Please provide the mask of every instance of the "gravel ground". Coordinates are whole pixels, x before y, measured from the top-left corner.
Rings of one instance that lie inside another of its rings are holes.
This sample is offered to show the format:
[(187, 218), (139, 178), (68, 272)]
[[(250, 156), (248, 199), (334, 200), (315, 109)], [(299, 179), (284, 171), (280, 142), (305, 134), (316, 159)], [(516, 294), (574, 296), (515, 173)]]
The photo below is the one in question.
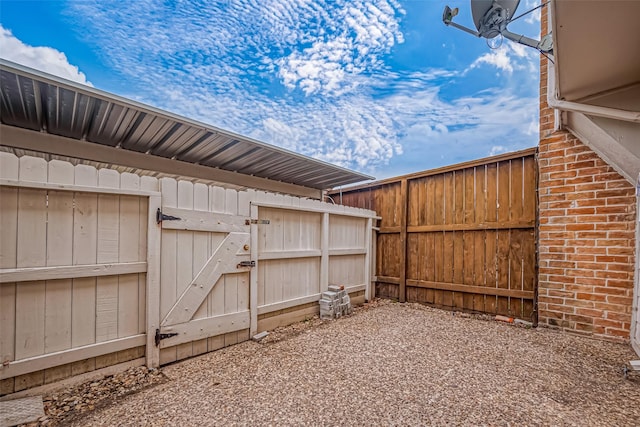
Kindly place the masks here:
[(487, 320), (481, 316), (455, 314), (419, 305), (376, 301), (337, 321), (322, 322), (316, 319), (275, 331), (260, 343), (248, 342), (162, 368), (165, 380), (134, 393), (115, 398), (112, 404), (96, 406), (94, 410), (68, 418), (62, 423), (74, 425), (448, 425), (551, 425), (640, 426), (640, 374), (625, 380), (622, 374), (624, 364), (635, 357), (629, 346), (589, 339), (545, 329), (533, 329)]

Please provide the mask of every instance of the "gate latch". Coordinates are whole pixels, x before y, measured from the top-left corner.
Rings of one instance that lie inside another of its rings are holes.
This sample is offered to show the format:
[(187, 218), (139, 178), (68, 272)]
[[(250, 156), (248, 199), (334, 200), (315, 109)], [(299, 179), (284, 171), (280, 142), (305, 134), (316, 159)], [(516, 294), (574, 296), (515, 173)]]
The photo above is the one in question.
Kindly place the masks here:
[(156, 214), (156, 220), (159, 225), (162, 221), (173, 220), (181, 220), (181, 218), (169, 215), (163, 214), (160, 208), (158, 208)]
[(241, 261), (238, 265), (237, 263), (237, 268), (247, 267), (251, 267), (249, 268), (255, 267), (256, 264), (254, 260), (250, 260), (252, 261)]
[(258, 224), (262, 225), (266, 225), (270, 224), (270, 220), (248, 219), (245, 220), (245, 225)]
[(178, 333), (160, 333), (160, 329), (156, 329), (155, 338), (155, 343), (156, 347), (158, 347), (160, 343), (161, 340), (173, 337), (178, 335)]

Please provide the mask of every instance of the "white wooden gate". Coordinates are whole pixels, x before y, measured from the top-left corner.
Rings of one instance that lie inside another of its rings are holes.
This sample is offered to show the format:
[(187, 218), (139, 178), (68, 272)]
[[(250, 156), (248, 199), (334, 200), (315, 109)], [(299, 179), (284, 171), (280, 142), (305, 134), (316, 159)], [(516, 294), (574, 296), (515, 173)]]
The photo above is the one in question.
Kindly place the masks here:
[(240, 191), (164, 178), (159, 182), (162, 195), (160, 298), (160, 327), (149, 334), (157, 334), (160, 351), (160, 364), (168, 363), (248, 339), (251, 334), (317, 314), (317, 302), (329, 283), (344, 284), (351, 293), (368, 291), (370, 282), (370, 248), (373, 211), (331, 205), (317, 201), (250, 190)]
[(162, 235), (160, 285), (160, 329), (151, 332), (157, 334), (160, 350), (160, 363), (164, 364), (232, 344), (244, 339), (249, 337), (249, 267), (242, 264), (250, 262), (249, 240), (249, 202), (244, 193), (206, 185), (165, 178), (161, 180), (162, 203), (161, 218)]
[[(65, 162), (25, 156), (18, 158), (12, 154), (3, 152), (0, 156), (0, 356), (0, 380), (16, 378), (16, 390), (71, 375), (74, 362), (93, 360), (93, 368), (120, 362), (116, 356), (104, 361), (95, 358), (131, 349), (136, 351), (119, 358), (142, 358), (146, 342), (146, 301), (148, 206), (150, 197), (159, 197), (155, 178), (142, 179), (136, 175)], [(42, 371), (57, 366), (56, 371)]]

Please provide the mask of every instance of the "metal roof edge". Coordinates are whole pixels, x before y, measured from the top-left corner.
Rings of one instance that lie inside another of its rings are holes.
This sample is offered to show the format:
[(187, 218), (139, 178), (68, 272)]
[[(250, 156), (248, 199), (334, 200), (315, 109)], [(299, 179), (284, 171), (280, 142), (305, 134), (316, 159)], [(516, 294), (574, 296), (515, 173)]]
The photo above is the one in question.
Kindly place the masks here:
[(205, 123), (146, 104), (99, 89), (85, 85), (35, 69), (5, 59), (0, 57), (0, 69), (4, 69), (29, 78), (34, 78), (81, 92), (86, 95), (97, 97), (105, 101), (116, 103), (141, 110), (146, 113), (155, 114), (164, 118), (180, 122), (232, 138), (237, 138), (257, 145), (263, 148), (291, 156), (301, 160), (310, 161), (322, 166), (331, 168), (360, 177), (362, 181), (375, 179), (375, 177), (339, 166), (270, 144)]

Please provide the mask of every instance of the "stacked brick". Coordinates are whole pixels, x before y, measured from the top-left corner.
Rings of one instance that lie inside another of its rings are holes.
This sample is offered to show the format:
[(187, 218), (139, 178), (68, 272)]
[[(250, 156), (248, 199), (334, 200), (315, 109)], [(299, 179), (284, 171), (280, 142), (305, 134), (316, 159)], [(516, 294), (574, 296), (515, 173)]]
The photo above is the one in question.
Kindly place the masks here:
[[(568, 131), (554, 131), (554, 112), (547, 104), (547, 58), (541, 57), (540, 105), (539, 188), (539, 323), (569, 331), (615, 339), (629, 339), (634, 281), (636, 213), (635, 188), (594, 152)], [(543, 31), (547, 28), (547, 14), (543, 13), (542, 25)]]
[(320, 305), (320, 318), (324, 320), (329, 319), (336, 319), (352, 313), (352, 307), (349, 296), (343, 286), (333, 285), (329, 285), (328, 290), (321, 294)]

